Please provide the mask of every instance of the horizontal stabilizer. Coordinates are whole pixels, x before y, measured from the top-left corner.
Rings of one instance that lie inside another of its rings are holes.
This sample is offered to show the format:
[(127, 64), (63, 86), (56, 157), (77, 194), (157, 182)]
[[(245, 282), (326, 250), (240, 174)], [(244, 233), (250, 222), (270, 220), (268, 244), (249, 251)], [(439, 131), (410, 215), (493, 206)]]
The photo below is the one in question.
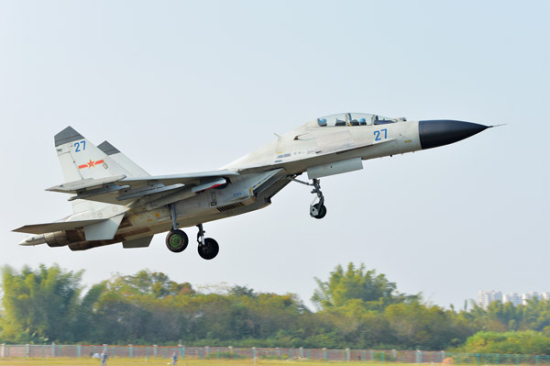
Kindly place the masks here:
[(43, 234), (52, 232), (70, 230), (74, 230), (89, 225), (96, 224), (108, 220), (108, 219), (103, 218), (101, 219), (95, 219), (75, 221), (58, 222), (52, 223), (30, 225), (26, 225), (12, 231), (17, 232), (33, 234)]
[(58, 192), (65, 193), (76, 193), (80, 191), (95, 187), (101, 187), (101, 186), (120, 181), (127, 177), (124, 175), (117, 175), (114, 176), (96, 179), (90, 178), (85, 179), (66, 183), (46, 189), (46, 191)]

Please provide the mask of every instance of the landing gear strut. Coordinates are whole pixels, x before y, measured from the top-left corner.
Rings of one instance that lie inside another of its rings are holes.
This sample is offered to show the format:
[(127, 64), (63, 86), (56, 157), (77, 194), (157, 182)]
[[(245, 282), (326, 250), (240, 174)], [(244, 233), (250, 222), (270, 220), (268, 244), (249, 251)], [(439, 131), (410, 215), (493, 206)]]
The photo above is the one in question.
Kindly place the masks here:
[[(320, 179), (313, 179), (313, 184), (312, 184), (314, 188), (311, 193), (317, 194), (317, 198), (319, 199), (319, 202), (315, 204), (312, 203), (310, 206), (310, 215), (317, 219), (321, 219), (325, 217), (327, 212), (326, 206), (324, 204), (324, 196), (321, 190), (320, 183)], [(315, 198), (314, 200), (313, 202), (315, 202)]]
[[(187, 248), (189, 241), (188, 237), (184, 231), (178, 229), (177, 217), (175, 205), (171, 205), (170, 209), (172, 221), (172, 228), (166, 238), (166, 245), (170, 251), (178, 253), (183, 251)], [(213, 238), (205, 238), (205, 232), (201, 223), (197, 227), (199, 231), (197, 235), (198, 249), (199, 254), (203, 259), (210, 260), (216, 257), (219, 251), (219, 245)]]
[(198, 252), (201, 257), (206, 260), (210, 260), (216, 257), (219, 251), (219, 246), (217, 242), (213, 239), (204, 237), (205, 231), (203, 230), (203, 226), (204, 225), (200, 224), (196, 226), (199, 230), (197, 236), (198, 248)]
[(169, 250), (178, 253), (184, 251), (187, 247), (189, 241), (188, 237), (184, 231), (178, 229), (178, 224), (176, 220), (176, 216), (175, 205), (171, 205), (172, 227), (166, 238), (166, 245)]
[[(311, 193), (318, 195), (314, 200), (310, 206), (310, 216), (317, 219), (321, 219), (324, 218), (327, 212), (326, 206), (324, 204), (324, 196), (321, 190), (320, 183), (320, 179), (312, 179), (313, 183), (306, 182), (296, 179), (292, 177), (288, 177), (289, 180), (303, 184), (309, 186), (313, 186), (314, 188)], [(318, 198), (319, 202), (315, 203)]]

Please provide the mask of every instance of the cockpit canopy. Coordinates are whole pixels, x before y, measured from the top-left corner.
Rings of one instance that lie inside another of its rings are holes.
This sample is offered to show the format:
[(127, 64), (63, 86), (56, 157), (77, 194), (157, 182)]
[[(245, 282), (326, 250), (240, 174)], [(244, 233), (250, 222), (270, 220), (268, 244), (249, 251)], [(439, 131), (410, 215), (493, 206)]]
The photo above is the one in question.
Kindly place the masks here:
[(342, 114), (337, 114), (321, 117), (317, 119), (318, 125), (322, 127), (356, 126), (379, 125), (393, 123), (400, 121), (406, 121), (406, 118), (399, 118), (399, 119), (380, 116), (378, 115), (362, 113), (340, 113)]

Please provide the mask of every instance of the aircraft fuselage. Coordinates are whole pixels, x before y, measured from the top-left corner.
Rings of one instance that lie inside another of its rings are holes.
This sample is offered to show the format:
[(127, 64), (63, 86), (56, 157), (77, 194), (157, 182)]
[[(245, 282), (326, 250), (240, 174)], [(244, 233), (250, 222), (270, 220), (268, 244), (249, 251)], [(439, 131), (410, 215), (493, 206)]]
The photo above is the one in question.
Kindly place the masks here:
[[(363, 160), (406, 153), (453, 143), (482, 131), (488, 127), (468, 122), (444, 120), (426, 121), (408, 121), (381, 117), (374, 115), (348, 113), (319, 118), (305, 124), (257, 150), (227, 165), (218, 171), (192, 175), (132, 178), (132, 174), (146, 173), (111, 145), (93, 151), (88, 164), (77, 164), (78, 158), (88, 158), (78, 154), (83, 146), (92, 145), (70, 127), (56, 136), (56, 143), (66, 178), (75, 176), (79, 179), (50, 189), (51, 190), (77, 194), (69, 200), (76, 200), (75, 213), (60, 223), (27, 226), (16, 230), (38, 234), (28, 237), (20, 245), (33, 245), (45, 243), (53, 247), (67, 245), (73, 250), (81, 250), (121, 242), (125, 248), (143, 247), (148, 246), (154, 234), (177, 230), (180, 236), (167, 238), (168, 249), (181, 252), (187, 246), (186, 237), (177, 228), (199, 226), (199, 253), (206, 259), (212, 259), (218, 252), (207, 254), (201, 253), (201, 244), (205, 249), (214, 239), (204, 238), (202, 224), (208, 222), (264, 208), (271, 203), (271, 198), (301, 174), (306, 172), (320, 200), (317, 206), (311, 205), (311, 216), (321, 219), (326, 213), (323, 196), (320, 190), (319, 178), (361, 169)], [(78, 169), (67, 166), (66, 154), (71, 154)], [(95, 202), (86, 210), (77, 205), (90, 200)], [(104, 171), (91, 169), (102, 164)], [(45, 232), (51, 228), (60, 228), (64, 230)]]

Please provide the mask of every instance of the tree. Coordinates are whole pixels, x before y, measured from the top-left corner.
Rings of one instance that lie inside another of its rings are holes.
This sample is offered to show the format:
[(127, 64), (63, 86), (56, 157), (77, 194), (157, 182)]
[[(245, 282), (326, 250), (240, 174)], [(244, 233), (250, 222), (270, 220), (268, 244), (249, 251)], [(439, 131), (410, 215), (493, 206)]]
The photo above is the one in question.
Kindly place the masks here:
[(180, 294), (192, 294), (195, 292), (189, 283), (178, 283), (170, 280), (168, 276), (161, 272), (152, 272), (148, 270), (142, 270), (132, 276), (128, 276), (116, 275), (110, 282), (110, 286), (121, 292), (129, 294), (141, 294), (154, 296), (156, 298), (163, 298), (167, 296), (174, 296)]
[[(85, 292), (80, 284), (82, 272), (68, 272), (55, 265), (51, 267), (41, 266), (35, 270), (25, 267), (19, 272), (8, 266), (2, 269), (3, 312), (0, 316), (0, 341), (12, 343), (75, 342), (119, 344), (176, 344), (179, 340), (188, 345), (232, 346), (253, 347), (368, 348), (444, 349), (451, 346), (460, 347), (469, 336), (466, 352), (493, 352), (546, 353), (550, 336), (550, 301), (533, 299), (522, 305), (492, 303), (486, 310), (476, 305), (458, 312), (423, 303), (418, 295), (405, 295), (397, 292), (397, 286), (383, 275), (351, 263), (347, 267), (337, 266), (326, 281), (316, 280), (319, 286), (312, 297), (321, 311), (311, 313), (295, 295), (256, 292), (245, 286), (223, 286), (222, 291), (197, 291), (188, 283), (177, 283), (161, 272), (140, 271), (134, 275), (117, 275), (109, 280), (93, 285)], [(507, 332), (511, 329), (535, 330), (540, 332)], [(503, 330), (499, 333), (494, 332), (476, 333), (481, 330)]]
[(517, 310), (519, 326), (517, 327), (521, 330), (529, 330), (529, 329), (537, 331), (547, 331), (547, 335), (550, 336), (550, 300), (546, 299), (546, 300), (534, 298), (534, 299), (527, 300), (527, 304), (519, 306)]
[(117, 275), (103, 284), (104, 288), (94, 305), (91, 316), (93, 325), (88, 333), (81, 336), (86, 339), (102, 343), (126, 343), (141, 344), (150, 342), (157, 343), (172, 342), (181, 338), (185, 330), (189, 328), (188, 321), (193, 316), (188, 316), (190, 309), (182, 309), (182, 304), (189, 305), (188, 298), (194, 297), (196, 293), (189, 283), (177, 283), (170, 280), (168, 276), (161, 272), (153, 272), (144, 269), (134, 275), (128, 276)]
[(73, 327), (73, 333), (76, 341), (90, 340), (97, 339), (97, 334), (98, 328), (96, 322), (95, 312), (96, 306), (100, 298), (106, 289), (106, 282), (101, 282), (101, 283), (93, 285), (82, 298), (76, 312), (76, 318)]
[(253, 289), (248, 288), (247, 286), (243, 286), (235, 285), (229, 289), (229, 294), (232, 296), (238, 297), (245, 296), (252, 297), (256, 297), (256, 295)]
[(357, 269), (353, 263), (349, 263), (345, 272), (340, 264), (330, 274), (329, 281), (322, 281), (318, 278), (314, 278), (318, 286), (311, 299), (318, 309), (325, 310), (336, 307), (344, 306), (350, 300), (357, 299), (361, 300), (368, 309), (377, 310), (381, 310), (390, 304), (406, 301), (413, 301), (418, 299), (420, 295), (412, 295), (406, 296), (397, 292), (395, 283), (389, 281), (384, 274), (376, 274), (375, 270), (366, 270), (365, 265), (361, 264)]
[(452, 316), (441, 308), (434, 305), (425, 305), (418, 302), (406, 303), (392, 304), (385, 309), (384, 314), (394, 334), (397, 344), (409, 348), (419, 348), (433, 350), (437, 350), (444, 349), (452, 344), (455, 337), (455, 330)]
[(64, 340), (70, 342), (73, 338), (72, 330), (79, 303), (79, 295), (81, 291), (80, 281), (83, 271), (73, 273), (60, 269), (58, 264), (48, 268), (41, 264), (38, 270), (33, 271), (28, 267), (24, 267), (20, 273), (8, 266), (3, 267), (2, 274), (2, 286), (4, 294), (2, 301), (5, 313), (1, 319), (3, 338), (19, 342), (40, 342)]

